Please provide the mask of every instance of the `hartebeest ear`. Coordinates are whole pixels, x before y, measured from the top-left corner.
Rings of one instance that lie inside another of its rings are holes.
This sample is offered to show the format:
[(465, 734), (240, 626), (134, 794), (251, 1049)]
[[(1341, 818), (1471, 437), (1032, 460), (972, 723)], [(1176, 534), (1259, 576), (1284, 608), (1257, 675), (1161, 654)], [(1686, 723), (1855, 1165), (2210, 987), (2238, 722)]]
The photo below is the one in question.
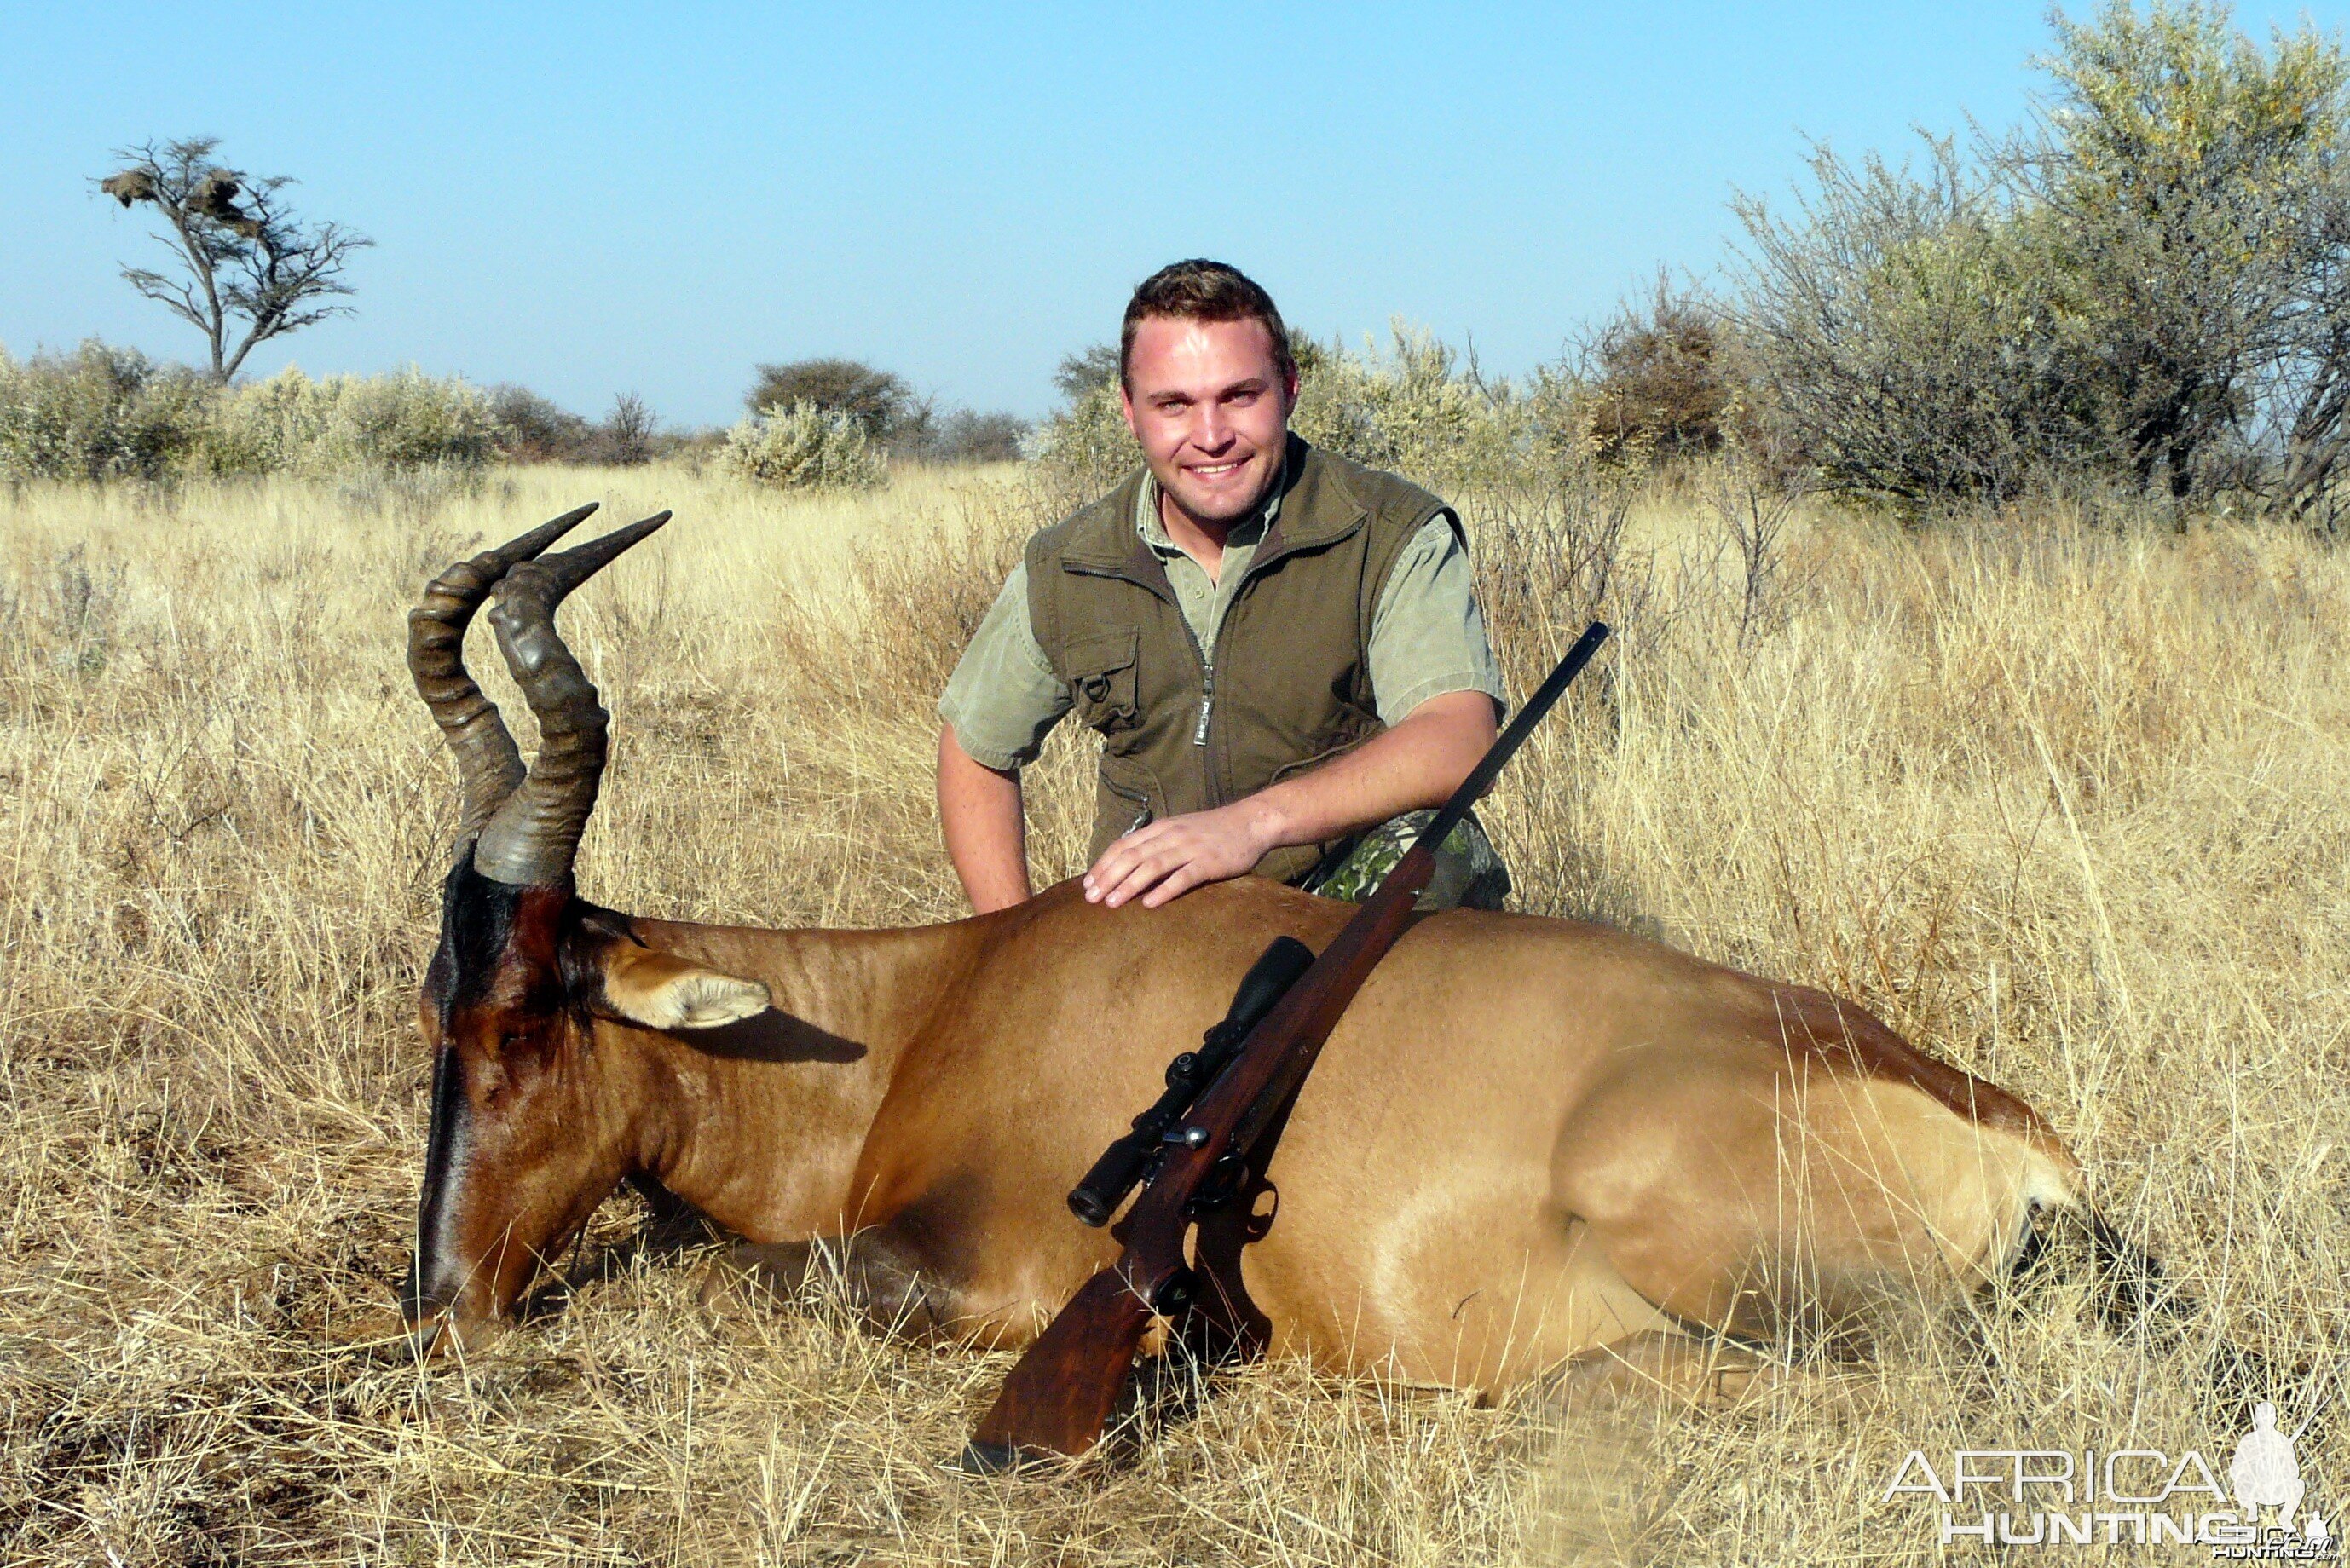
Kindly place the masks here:
[(771, 998), (765, 985), (699, 966), (680, 958), (619, 942), (607, 947), (601, 956), (602, 1009), (617, 1019), (662, 1030), (711, 1028), (748, 1019), (765, 1010)]

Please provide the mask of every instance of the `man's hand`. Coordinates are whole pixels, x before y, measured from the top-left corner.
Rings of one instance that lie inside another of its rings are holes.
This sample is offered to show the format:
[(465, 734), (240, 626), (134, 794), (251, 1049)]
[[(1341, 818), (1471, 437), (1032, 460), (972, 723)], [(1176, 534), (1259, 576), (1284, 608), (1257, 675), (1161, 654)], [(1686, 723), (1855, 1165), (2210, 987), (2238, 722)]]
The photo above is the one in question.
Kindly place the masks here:
[(1085, 875), (1083, 885), (1087, 900), (1116, 908), (1139, 895), (1145, 908), (1157, 908), (1197, 885), (1244, 875), (1277, 844), (1274, 819), (1259, 805), (1260, 795), (1213, 810), (1183, 815), (1151, 823), (1118, 840)]
[(1139, 897), (1145, 908), (1156, 908), (1194, 887), (1245, 874), (1274, 847), (1323, 841), (1446, 801), (1493, 743), (1498, 730), (1493, 700), (1474, 690), (1439, 694), (1419, 704), (1402, 722), (1357, 748), (1314, 769), (1221, 808), (1173, 816), (1139, 829), (1111, 846), (1084, 877), (1087, 901), (1117, 907)]

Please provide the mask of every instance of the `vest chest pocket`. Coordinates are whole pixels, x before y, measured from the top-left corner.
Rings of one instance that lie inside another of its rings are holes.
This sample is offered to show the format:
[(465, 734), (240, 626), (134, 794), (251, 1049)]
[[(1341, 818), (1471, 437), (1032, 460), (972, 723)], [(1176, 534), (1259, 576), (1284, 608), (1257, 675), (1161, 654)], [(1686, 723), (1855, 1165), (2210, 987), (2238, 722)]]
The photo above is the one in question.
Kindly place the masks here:
[(1067, 647), (1068, 679), (1074, 702), (1081, 721), (1106, 736), (1136, 728), (1140, 722), (1137, 670), (1139, 633), (1131, 628), (1075, 639)]

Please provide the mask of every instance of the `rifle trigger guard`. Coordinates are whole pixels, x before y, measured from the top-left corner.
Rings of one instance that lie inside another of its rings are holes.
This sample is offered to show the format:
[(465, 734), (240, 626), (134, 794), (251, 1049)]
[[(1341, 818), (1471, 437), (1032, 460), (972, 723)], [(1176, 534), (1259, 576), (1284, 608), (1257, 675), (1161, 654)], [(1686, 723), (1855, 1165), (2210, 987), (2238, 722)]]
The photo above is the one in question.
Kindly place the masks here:
[(1185, 1216), (1196, 1219), (1249, 1198), (1253, 1178), (1246, 1158), (1235, 1150), (1228, 1150), (1211, 1165), (1192, 1199), (1184, 1208)]
[(1254, 1199), (1253, 1195), (1243, 1219), (1243, 1231), (1248, 1243), (1261, 1241), (1269, 1232), (1277, 1215), (1280, 1204), (1278, 1187), (1269, 1181), (1263, 1181), (1256, 1189), (1257, 1193), (1270, 1196), (1273, 1202), (1261, 1215), (1254, 1211)]

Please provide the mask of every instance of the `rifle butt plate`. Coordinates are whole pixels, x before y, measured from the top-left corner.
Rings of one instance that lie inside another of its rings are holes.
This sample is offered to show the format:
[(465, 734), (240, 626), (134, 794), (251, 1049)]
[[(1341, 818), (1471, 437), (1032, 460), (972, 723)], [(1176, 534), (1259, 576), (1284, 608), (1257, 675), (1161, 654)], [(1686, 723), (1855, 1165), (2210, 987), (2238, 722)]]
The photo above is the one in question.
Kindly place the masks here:
[(1045, 1470), (1065, 1467), (1072, 1462), (1071, 1457), (1046, 1449), (1017, 1444), (987, 1442), (975, 1439), (968, 1441), (955, 1466), (964, 1473), (978, 1476), (1040, 1477)]

